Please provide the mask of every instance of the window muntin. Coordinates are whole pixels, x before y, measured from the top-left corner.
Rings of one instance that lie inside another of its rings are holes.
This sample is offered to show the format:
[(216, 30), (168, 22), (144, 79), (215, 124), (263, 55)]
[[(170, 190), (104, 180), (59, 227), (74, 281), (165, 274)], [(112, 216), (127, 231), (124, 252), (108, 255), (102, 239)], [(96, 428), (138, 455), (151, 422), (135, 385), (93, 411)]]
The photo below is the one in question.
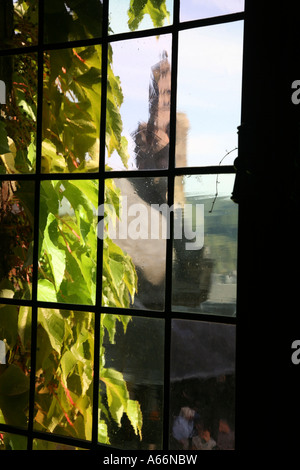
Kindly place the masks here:
[[(22, 303), (32, 307), (32, 326), (33, 336), (31, 352), (33, 353), (32, 366), (35, 371), (37, 356), (36, 343), (36, 334), (41, 325), (39, 313), (42, 309), (49, 309), (54, 308), (60, 312), (65, 311), (71, 312), (76, 311), (85, 312), (93, 316), (95, 323), (95, 334), (93, 334), (96, 352), (101, 344), (98, 333), (103, 335), (102, 323), (105, 315), (117, 311), (101, 302), (102, 292), (96, 289), (95, 300), (95, 305), (86, 303), (80, 304), (69, 304), (64, 308), (64, 302), (50, 304), (49, 299), (37, 300), (37, 284), (38, 250), (37, 246), (38, 230), (36, 221), (35, 226), (34, 270), (35, 274), (33, 286), (33, 298), (28, 304), (22, 299)], [(119, 321), (126, 322), (127, 313), (134, 313), (135, 317), (140, 318), (145, 317), (152, 321), (158, 316), (166, 322), (166, 337), (170, 339), (170, 319), (174, 317), (181, 321), (196, 318), (183, 310), (174, 311), (171, 298), (172, 278), (171, 264), (172, 256), (172, 239), (167, 239), (166, 244), (167, 264), (165, 290), (165, 302), (162, 311), (143, 309), (128, 310), (123, 307), (117, 307)], [(94, 46), (102, 49), (101, 60), (105, 67), (110, 60), (108, 42), (121, 41), (131, 36), (106, 36), (104, 27), (103, 37), (98, 39), (94, 38), (90, 41), (85, 39), (75, 45), (64, 43), (57, 46), (49, 44), (43, 45), (42, 36), (40, 40), (39, 47), (34, 50), (38, 52), (39, 78), (39, 99), (42, 100), (42, 88), (41, 83), (43, 61), (42, 57), (53, 51), (67, 49), (72, 54), (75, 47), (81, 50)], [(28, 428), (24, 431), (28, 439), (28, 448), (35, 447), (38, 438), (48, 439), (52, 442), (56, 441), (58, 446), (69, 445), (70, 443), (68, 436), (56, 432), (53, 436), (46, 432), (36, 430), (34, 422), (34, 377), (31, 373), (29, 393)], [(186, 25), (178, 23), (179, 2), (175, 1), (175, 18), (174, 25), (165, 27), (165, 34), (173, 34), (172, 51), (172, 67), (175, 59), (175, 66), (172, 70), (171, 107), (172, 111), (171, 120), (174, 124), (179, 114), (175, 115), (176, 104), (175, 93), (177, 85), (177, 44), (176, 37), (186, 30)], [(99, 431), (103, 432), (103, 427), (98, 426), (98, 396), (100, 381), (96, 374), (94, 378), (93, 389), (96, 393), (93, 397), (92, 423), (91, 440), (85, 439), (77, 441), (72, 440), (72, 444), (77, 448), (94, 448), (99, 445), (98, 439)], [(177, 167), (174, 171), (175, 161), (174, 150), (175, 146), (174, 137), (174, 130), (170, 131), (170, 144), (169, 165), (158, 174), (168, 180), (166, 196), (169, 203), (173, 202), (173, 191), (176, 180), (182, 176)], [(104, 138), (105, 130), (102, 117), (101, 126), (101, 132), (99, 146), (101, 159), (99, 159), (100, 171), (96, 168), (92, 177), (99, 182), (98, 202), (105, 202), (105, 186), (111, 177), (111, 173), (104, 173), (105, 163), (103, 159), (105, 146)], [(169, 369), (168, 354), (165, 354), (165, 370), (163, 398), (164, 403), (163, 414), (163, 432), (162, 441), (156, 446), (166, 448), (170, 447), (170, 430), (166, 431), (168, 422), (170, 424), (168, 385), (169, 378), (166, 374)], [(36, 195), (40, 197), (41, 188), (43, 183), (50, 180), (47, 174), (49, 169), (45, 171), (41, 163), (41, 155), (40, 146), (37, 144), (37, 173), (34, 179)], [(88, 181), (86, 166), (87, 162), (83, 161), (82, 177), (77, 176), (78, 170), (66, 165), (62, 172), (71, 173), (66, 175), (68, 182), (79, 181)], [(101, 103), (102, 115), (105, 115), (106, 105), (106, 77), (102, 74), (102, 93), (98, 95), (99, 110)], [(192, 167), (184, 167), (184, 178), (197, 174), (208, 173), (204, 167), (200, 166), (198, 168)], [(220, 317), (215, 314), (211, 316), (211, 312), (205, 312), (203, 319), (208, 318), (217, 329), (220, 324)], [(221, 168), (215, 166), (209, 168), (209, 173), (215, 176), (228, 172), (229, 168)], [(42, 139), (41, 127), (42, 121), (41, 107), (39, 106), (37, 123), (39, 131), (37, 136), (39, 144)], [(148, 37), (157, 35), (155, 30), (145, 30), (143, 34), (140, 30), (132, 36), (140, 38), (144, 35)], [(147, 170), (147, 174), (140, 172), (140, 177), (158, 178), (155, 171), (151, 175), (151, 170)], [(206, 25), (200, 20), (188, 26), (194, 29)], [(35, 213), (39, 214), (36, 220), (43, 216), (39, 212), (39, 199), (35, 199)], [(103, 252), (98, 249), (97, 253), (98, 269), (101, 265)], [(101, 269), (97, 275), (97, 287), (101, 286), (103, 282)], [(94, 354), (94, 368), (104, 358)], [(236, 322), (231, 316), (225, 320), (233, 327)], [(118, 178), (125, 178), (128, 174), (118, 171)], [(193, 320), (200, 327), (205, 324), (197, 316), (197, 323)], [(211, 22), (216, 24), (220, 21), (215, 17)], [(127, 447), (121, 439), (120, 444), (121, 448)], [(102, 249), (103, 243), (98, 239), (97, 243)], [(62, 176), (60, 180), (62, 184), (67, 179)], [(168, 342), (166, 342), (164, 350), (168, 352)], [(61, 176), (55, 176), (52, 181), (57, 181)], [(104, 14), (104, 26), (107, 20), (106, 14)], [(104, 9), (107, 13), (107, 2), (105, 2)], [(9, 299), (5, 299), (6, 304), (10, 305)], [(164, 361), (163, 353), (161, 359), (161, 366)], [(103, 435), (99, 442), (104, 444)], [(234, 343), (234, 338), (232, 337), (231, 347)], [(74, 98), (72, 103), (78, 104)], [(6, 430), (4, 423), (1, 428)], [(237, 18), (242, 20), (242, 14)], [(234, 167), (229, 167), (231, 173)], [(137, 175), (133, 173), (134, 180)], [(238, 17), (232, 17), (233, 21)], [(53, 173), (53, 169), (49, 172)], [(18, 428), (14, 429), (18, 432)]]

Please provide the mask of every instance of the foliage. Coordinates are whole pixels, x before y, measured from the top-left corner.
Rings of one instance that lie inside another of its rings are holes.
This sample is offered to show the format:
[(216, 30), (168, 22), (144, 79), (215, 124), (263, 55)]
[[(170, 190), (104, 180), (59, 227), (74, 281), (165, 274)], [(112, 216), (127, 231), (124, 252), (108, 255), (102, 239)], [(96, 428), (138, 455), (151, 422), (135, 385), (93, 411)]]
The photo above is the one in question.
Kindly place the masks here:
[(130, 0), (130, 6), (128, 12), (128, 23), (129, 27), (132, 31), (137, 29), (146, 14), (149, 15), (155, 27), (162, 27), (166, 18), (169, 20), (169, 13), (166, 6), (166, 0)]
[[(96, 179), (83, 180), (43, 180), (40, 185), (38, 297), (39, 301), (94, 305), (97, 293), (97, 226), (98, 184)], [(45, 52), (43, 76), (42, 173), (96, 172), (98, 168), (102, 74), (101, 65), (101, 45), (86, 46)], [(37, 339), (35, 428), (91, 440), (93, 391), (94, 315), (88, 312), (62, 310), (54, 308), (39, 308)], [(8, 89), (6, 105), (0, 105), (0, 170), (2, 174), (35, 173), (36, 166), (37, 74), (37, 56), (33, 53), (0, 58), (0, 70), (6, 69)], [(3, 305), (0, 310), (0, 337), (6, 339), (7, 365), (0, 365), (0, 421), (19, 426), (26, 427), (29, 390), (31, 314), (31, 308)], [(102, 314), (100, 334), (100, 367), (99, 442), (109, 443), (109, 426), (113, 419), (120, 427), (123, 414), (127, 414), (136, 434), (142, 437), (142, 416), (139, 403), (131, 399), (125, 380), (120, 372), (106, 366), (103, 341), (106, 334), (113, 343), (117, 322), (121, 322), (125, 332), (131, 317), (127, 315)], [(20, 181), (7, 193), (7, 205), (2, 197), (0, 201), (1, 222), (7, 226), (6, 237), (15, 204), (20, 217), (14, 219), (16, 231), (26, 228), (28, 233), (20, 232), (22, 253), (9, 245), (21, 273), (8, 271), (2, 274), (2, 292), (19, 299), (30, 298), (34, 208), (34, 185)], [(134, 297), (137, 286), (136, 271), (131, 259), (106, 235), (103, 240), (103, 277), (102, 304), (107, 306), (129, 307)], [(46, 25), (45, 38), (51, 41), (51, 31), (63, 35), (60, 40), (77, 39), (76, 32), (82, 37), (94, 37), (101, 34), (90, 15), (85, 17), (85, 1), (45, 1)], [(108, 76), (106, 130), (105, 142), (108, 156), (116, 149), (125, 167), (128, 159), (127, 142), (122, 133), (120, 110), (123, 100), (120, 78), (114, 75), (112, 48), (108, 46)], [(19, 1), (15, 5), (14, 22), (17, 40), (13, 44), (35, 44), (37, 39), (37, 5), (34, 0)], [(136, 28), (145, 14), (149, 14), (155, 26), (160, 26), (166, 14), (165, 0), (149, 0), (145, 2), (131, 1), (129, 11), (129, 25), (132, 30)], [(107, 180), (105, 191), (105, 210), (120, 215), (119, 194), (112, 180)], [(102, 10), (102, 3), (93, 0), (93, 8)], [(2, 196), (9, 185), (2, 182)], [(59, 12), (60, 21), (56, 29), (56, 19)]]

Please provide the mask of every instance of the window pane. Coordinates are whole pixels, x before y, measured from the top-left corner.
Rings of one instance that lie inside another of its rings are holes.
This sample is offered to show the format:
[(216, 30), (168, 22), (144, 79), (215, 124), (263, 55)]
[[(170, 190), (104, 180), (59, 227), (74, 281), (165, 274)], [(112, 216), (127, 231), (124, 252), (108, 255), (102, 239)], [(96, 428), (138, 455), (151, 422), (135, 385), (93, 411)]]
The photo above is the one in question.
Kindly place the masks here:
[(40, 308), (38, 312), (37, 347), (36, 370), (35, 411), (34, 426), (36, 430), (89, 440), (91, 439), (92, 418), (93, 384), (94, 324), (94, 315), (88, 312), (68, 311), (53, 309), (46, 309)]
[(0, 297), (4, 298), (31, 299), (33, 243), (34, 201), (35, 182), (31, 181), (3, 181), (0, 184), (0, 237), (1, 241), (0, 248), (1, 259), (0, 274)]
[(38, 300), (50, 302), (64, 302), (76, 304), (95, 304), (96, 285), (97, 236), (96, 231), (97, 219), (96, 210), (98, 202), (98, 182), (94, 180), (75, 180), (71, 181), (42, 181), (40, 195), (40, 224), (39, 259)]
[(234, 428), (235, 404), (235, 326), (183, 320), (172, 320), (171, 359), (170, 428), (170, 449), (213, 450), (234, 450), (235, 443)]
[[(101, 360), (100, 377), (101, 389), (100, 396), (101, 406), (99, 429), (99, 442), (108, 443), (116, 447), (126, 449), (162, 449), (162, 437), (163, 383), (164, 343), (164, 320), (139, 317), (117, 316), (105, 314), (101, 316), (103, 331), (103, 336), (101, 340)], [(105, 396), (108, 400), (108, 405), (112, 418), (108, 422), (106, 418), (105, 407), (107, 403)]]
[(29, 399), (29, 391), (30, 371), (31, 367), (30, 360), (31, 336), (31, 308), (9, 305), (0, 305), (0, 423), (26, 428), (27, 426)]
[(125, 33), (123, 32), (148, 29), (165, 26), (171, 24), (173, 19), (173, 0), (157, 0), (153, 1), (149, 0), (143, 1), (113, 0), (109, 0), (109, 18), (110, 34)]
[(107, 126), (107, 148), (106, 163), (110, 169), (116, 170), (135, 169), (159, 169), (168, 167), (169, 151), (170, 98), (171, 82), (171, 35), (160, 35), (162, 36), (116, 42), (110, 45), (113, 56), (108, 69)]
[(100, 108), (101, 94), (101, 45), (50, 51), (44, 55), (44, 78), (42, 164), (42, 172), (46, 173), (61, 172), (82, 172), (97, 171), (99, 163)]
[(227, 14), (240, 12), (244, 11), (244, 0), (180, 0), (180, 20), (183, 21), (193, 20), (223, 15)]
[(230, 316), (234, 316), (236, 312), (237, 241), (237, 226), (238, 208), (230, 198), (234, 182), (234, 174), (224, 175), (205, 175), (176, 177), (175, 186), (175, 204), (177, 211), (175, 222), (174, 241), (173, 289), (172, 298), (174, 311), (187, 311), (197, 313), (214, 314)]
[(38, 0), (13, 0), (9, 1), (0, 1), (0, 49), (18, 48), (20, 47), (36, 45), (38, 41)]
[(35, 171), (36, 159), (36, 124), (37, 102), (37, 54), (25, 54), (20, 55), (0, 57), (0, 82), (3, 92), (0, 92), (0, 173), (31, 173)]
[[(237, 128), (240, 124), (243, 32), (243, 23), (242, 21), (182, 31), (179, 34), (179, 62), (177, 98), (177, 138), (176, 167), (218, 165), (226, 153), (237, 147)], [(228, 165), (232, 164), (236, 155), (233, 151), (222, 163)], [(190, 46), (197, 43), (197, 47)]]
[(15, 434), (3, 432), (0, 431), (0, 450), (27, 450), (27, 437)]
[(89, 0), (87, 8), (86, 0), (44, 0), (44, 39), (45, 43), (53, 43), (101, 37), (102, 33), (102, 0)]
[[(114, 179), (106, 180), (105, 218), (98, 228), (104, 231), (99, 231), (99, 237), (104, 233), (103, 272), (103, 294), (102, 299), (103, 305), (114, 307), (130, 307), (146, 309), (163, 310), (164, 306), (165, 284), (166, 238), (167, 229), (166, 220), (163, 211), (159, 206), (166, 202), (167, 184), (166, 178), (150, 178)], [(120, 213), (120, 220), (117, 219)]]

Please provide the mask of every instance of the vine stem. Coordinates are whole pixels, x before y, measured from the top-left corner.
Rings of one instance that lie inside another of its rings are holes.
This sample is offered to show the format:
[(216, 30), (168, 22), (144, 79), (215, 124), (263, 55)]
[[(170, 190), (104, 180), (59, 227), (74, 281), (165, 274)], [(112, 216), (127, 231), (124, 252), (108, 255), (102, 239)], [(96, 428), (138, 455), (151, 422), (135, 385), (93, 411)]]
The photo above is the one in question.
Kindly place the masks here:
[[(219, 174), (217, 174), (216, 179), (216, 191), (214, 199), (212, 203), (211, 210), (210, 208), (209, 213), (212, 213), (216, 200), (218, 196), (218, 185), (219, 183), (218, 178)], [(237, 148), (236, 146), (235, 148), (229, 151), (224, 155), (220, 161), (218, 167), (219, 165), (219, 168), (223, 161), (228, 155), (238, 149)]]

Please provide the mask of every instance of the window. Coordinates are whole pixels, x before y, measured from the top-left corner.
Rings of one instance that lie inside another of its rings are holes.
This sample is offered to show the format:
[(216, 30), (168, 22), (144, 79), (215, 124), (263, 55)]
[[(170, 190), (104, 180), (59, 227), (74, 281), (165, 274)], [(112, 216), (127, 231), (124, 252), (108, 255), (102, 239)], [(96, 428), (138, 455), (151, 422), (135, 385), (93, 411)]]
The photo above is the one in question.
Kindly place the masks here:
[(244, 2), (238, 1), (221, 2), (156, 0), (145, 2), (90, 0), (88, 10), (84, 1), (6, 1), (0, 5), (0, 79), (6, 91), (0, 93), (1, 258), (0, 307), (0, 446), (5, 449), (101, 449), (108, 445), (119, 449), (235, 449), (235, 349), (238, 206), (230, 200), (235, 174), (233, 163), (237, 147), (237, 128), (240, 123)]

